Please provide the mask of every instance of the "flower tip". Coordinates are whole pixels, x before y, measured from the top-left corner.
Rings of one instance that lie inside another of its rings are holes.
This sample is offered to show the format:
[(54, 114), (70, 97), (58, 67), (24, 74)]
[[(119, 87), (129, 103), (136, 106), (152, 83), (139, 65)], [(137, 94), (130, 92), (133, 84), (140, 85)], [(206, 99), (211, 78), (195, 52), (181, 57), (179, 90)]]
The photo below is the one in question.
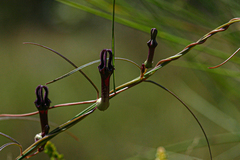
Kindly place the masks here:
[(112, 64), (113, 55), (112, 54), (112, 50), (110, 49), (103, 49), (100, 54), (100, 66), (99, 64), (98, 68), (101, 73), (103, 70), (108, 70), (108, 72), (112, 72), (114, 69), (113, 65)]
[(144, 63), (146, 68), (151, 68), (152, 66), (153, 61), (154, 51), (158, 44), (156, 40), (157, 32), (158, 32), (156, 28), (152, 28), (151, 31), (151, 38), (147, 43), (147, 44), (149, 48), (148, 56), (146, 61)]
[(158, 32), (156, 28), (152, 28), (150, 34), (151, 34), (151, 38), (147, 43), (148, 47), (151, 48), (156, 48), (156, 47), (158, 44), (156, 40), (157, 34)]
[(151, 39), (154, 40), (155, 40), (158, 32), (156, 28), (152, 28), (151, 31)]
[[(41, 85), (37, 86), (37, 87), (35, 91), (37, 99), (34, 101), (36, 102), (34, 102), (38, 110), (48, 110), (49, 107), (51, 102), (48, 98), (48, 92), (49, 92), (47, 87), (42, 85)], [(43, 94), (43, 88), (45, 90), (44, 97)]]

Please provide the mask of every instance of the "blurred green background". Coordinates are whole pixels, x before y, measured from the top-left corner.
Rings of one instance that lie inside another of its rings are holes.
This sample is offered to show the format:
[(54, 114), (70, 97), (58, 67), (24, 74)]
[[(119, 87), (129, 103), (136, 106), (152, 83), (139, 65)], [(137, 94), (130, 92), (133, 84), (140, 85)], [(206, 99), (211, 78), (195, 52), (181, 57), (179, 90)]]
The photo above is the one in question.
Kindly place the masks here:
[[(111, 21), (104, 18), (56, 1), (44, 0), (40, 1), (26, 0), (20, 1), (0, 1), (0, 86), (0, 114), (7, 113), (25, 113), (36, 111), (34, 104), (35, 98), (35, 89), (39, 84), (43, 84), (72, 70), (72, 66), (48, 50), (35, 46), (21, 44), (25, 42), (33, 42), (45, 45), (61, 53), (79, 66), (99, 58), (99, 54), (102, 49), (111, 48)], [(202, 159), (209, 159), (209, 154), (202, 131), (190, 113), (173, 97), (168, 93), (153, 85), (144, 83), (120, 94), (111, 100), (110, 108), (104, 112), (97, 111), (67, 131), (79, 138), (78, 142), (68, 134), (63, 133), (52, 139), (59, 152), (63, 154), (66, 160), (79, 159), (99, 160), (126, 159), (154, 159), (156, 148), (162, 146), (168, 151), (188, 155)], [(239, 24), (234, 24), (226, 31), (213, 36), (203, 45), (195, 48), (185, 56), (161, 69), (151, 79), (170, 89), (189, 105), (200, 121), (209, 137), (213, 155), (217, 159), (240, 159), (239, 133), (240, 129), (239, 96), (239, 75), (239, 54), (221, 68), (213, 70), (208, 70), (208, 66), (219, 64), (238, 48), (240, 40)], [(139, 64), (143, 63), (147, 57), (148, 49), (146, 43), (150, 38), (149, 32), (152, 26), (159, 30), (158, 44), (154, 59), (154, 64), (160, 60), (175, 54), (180, 51), (188, 44), (196, 41), (208, 32), (235, 17), (240, 16), (240, 6), (238, 1), (212, 0), (199, 0), (195, 1), (171, 0), (167, 1), (159, 0), (117, 0), (116, 9), (117, 20), (125, 25), (116, 23), (115, 29), (116, 43), (116, 56), (130, 59)], [(72, 102), (90, 100), (97, 98), (93, 88), (81, 74), (75, 73), (74, 75), (55, 83), (49, 85), (51, 105)], [(39, 122), (21, 119), (13, 119), (7, 120), (2, 118), (0, 122), (0, 131), (18, 140), (25, 149), (34, 142), (34, 136), (41, 131)], [(80, 105), (49, 110), (49, 120), (58, 125), (64, 123), (89, 105)], [(139, 70), (133, 65), (123, 61), (116, 61), (116, 84), (119, 85), (140, 75)], [(110, 0), (75, 0), (75, 2), (111, 16), (112, 6)], [(10, 146), (0, 151), (0, 159), (15, 159), (19, 154), (19, 149), (15, 146)], [(100, 76), (97, 69), (98, 63), (83, 70), (100, 89)], [(41, 153), (31, 159), (47, 159), (47, 155)], [(0, 136), (0, 145), (9, 142), (6, 138)], [(180, 155), (175, 157), (169, 153), (170, 159), (181, 159)], [(57, 126), (51, 126), (52, 130)], [(186, 141), (185, 143), (174, 145)]]

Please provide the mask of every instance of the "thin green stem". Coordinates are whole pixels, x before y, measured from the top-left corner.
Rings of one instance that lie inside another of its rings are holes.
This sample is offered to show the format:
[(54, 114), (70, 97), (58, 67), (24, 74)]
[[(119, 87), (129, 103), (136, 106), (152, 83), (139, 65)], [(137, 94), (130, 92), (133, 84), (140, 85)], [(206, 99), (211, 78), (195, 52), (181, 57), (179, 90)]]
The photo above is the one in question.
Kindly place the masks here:
[[(91, 100), (87, 101), (75, 102), (69, 103), (59, 104), (49, 107), (49, 109), (51, 109), (61, 107), (76, 105), (87, 104), (94, 103), (98, 100)], [(0, 114), (0, 117), (23, 117), (35, 115), (39, 113), (39, 111), (37, 111), (33, 112), (24, 114)]]
[[(113, 58), (112, 62), (113, 64), (113, 68), (115, 68), (115, 33), (114, 35), (115, 27), (115, 0), (113, 0), (113, 9), (112, 13), (113, 11), (112, 16), (112, 50)], [(115, 69), (113, 72), (113, 87), (114, 93), (116, 92), (115, 87), (116, 87), (115, 84)]]
[[(144, 81), (151, 76), (158, 70), (169, 63), (174, 60), (176, 60), (181, 57), (187, 53), (194, 47), (197, 45), (204, 43), (207, 39), (216, 33), (223, 31), (224, 31), (232, 24), (240, 21), (240, 18), (234, 18), (227, 23), (223, 25), (208, 33), (198, 40), (198, 41), (187, 46), (180, 52), (175, 55), (168, 58), (162, 60), (158, 62), (155, 68), (154, 68), (147, 72), (141, 77), (140, 76), (132, 80), (117, 87), (116, 88), (116, 89), (110, 92), (110, 98), (112, 98), (114, 94), (115, 95), (124, 91)], [(49, 140), (54, 137), (58, 134), (66, 130), (71, 127), (77, 123), (85, 117), (90, 114), (93, 113), (100, 103), (99, 100), (101, 100), (102, 99), (98, 99), (98, 101), (68, 121), (52, 131), (47, 135), (38, 141), (33, 144), (23, 152), (23, 156), (20, 156), (16, 159), (21, 159), (27, 156), (31, 152), (36, 149), (40, 146), (45, 143)], [(194, 115), (193, 115), (199, 124), (201, 127), (201, 125)], [(203, 130), (206, 140), (207, 138), (205, 133)], [(189, 108), (188, 110), (193, 114)], [(77, 68), (81, 70), (81, 67)], [(209, 146), (209, 151), (210, 149), (210, 144)], [(77, 69), (74, 70), (77, 71)], [(207, 141), (209, 144), (208, 140)]]
[(51, 139), (53, 138), (60, 133), (64, 132), (65, 131), (83, 119), (87, 116), (94, 112), (96, 109), (98, 105), (96, 102), (89, 107), (85, 109), (85, 110), (81, 112), (70, 120), (56, 128), (46, 135), (41, 139), (37, 141), (27, 148), (21, 155), (16, 158), (18, 160), (20, 160), (26, 157), (32, 153), (36, 150), (41, 146)]
[[(47, 49), (55, 53), (65, 60), (73, 66), (73, 67), (78, 68), (74, 63), (61, 54), (54, 50), (50, 48), (43, 45), (31, 42), (25, 42), (22, 44), (30, 44), (42, 47), (43, 48)], [(96, 86), (86, 74), (80, 69), (81, 70), (77, 70), (92, 84), (92, 85), (96, 91), (97, 93), (97, 97), (99, 97), (99, 91), (97, 87)]]
[(153, 81), (149, 80), (145, 80), (144, 82), (148, 82), (158, 86), (159, 87), (163, 89), (172, 95), (180, 102), (184, 105), (184, 106), (191, 114), (197, 122), (201, 129), (203, 133), (207, 143), (209, 151), (210, 157), (211, 160), (212, 160), (212, 154), (210, 144), (206, 133), (203, 127), (200, 122), (195, 115), (187, 105), (177, 96), (171, 91), (163, 86)]
[(229, 61), (234, 55), (240, 51), (240, 48), (238, 48), (230, 57), (220, 64), (212, 67), (207, 67), (210, 69), (214, 69), (219, 67), (223, 65)]
[(1, 132), (0, 131), (0, 136), (6, 137), (7, 138), (12, 141), (12, 142), (4, 144), (5, 145), (0, 146), (0, 151), (6, 147), (12, 145), (17, 145), (20, 149), (20, 153), (22, 153), (22, 147), (20, 143), (13, 138)]

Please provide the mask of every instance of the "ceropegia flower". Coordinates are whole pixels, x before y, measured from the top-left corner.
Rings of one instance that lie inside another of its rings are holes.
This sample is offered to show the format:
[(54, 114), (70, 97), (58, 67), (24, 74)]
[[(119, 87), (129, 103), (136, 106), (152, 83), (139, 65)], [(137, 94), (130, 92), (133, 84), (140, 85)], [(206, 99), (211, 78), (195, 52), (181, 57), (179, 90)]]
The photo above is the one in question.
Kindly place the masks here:
[(106, 110), (109, 106), (109, 92), (110, 78), (114, 70), (114, 68), (112, 64), (112, 57), (113, 59), (112, 51), (109, 49), (103, 49), (100, 55), (100, 61), (101, 61), (99, 66), (98, 67), (101, 77), (101, 99), (100, 106), (97, 108), (102, 111)]

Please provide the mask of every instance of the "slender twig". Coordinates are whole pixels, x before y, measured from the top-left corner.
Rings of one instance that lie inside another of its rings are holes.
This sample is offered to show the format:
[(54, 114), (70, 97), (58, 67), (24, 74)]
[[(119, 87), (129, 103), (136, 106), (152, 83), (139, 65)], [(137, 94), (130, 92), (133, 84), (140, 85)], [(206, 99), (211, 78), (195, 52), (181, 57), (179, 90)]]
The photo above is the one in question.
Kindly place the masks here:
[(177, 60), (178, 59), (187, 53), (194, 47), (198, 45), (202, 44), (209, 38), (215, 34), (219, 32), (221, 32), (227, 30), (229, 26), (237, 22), (240, 22), (240, 18), (234, 18), (232, 19), (228, 22), (222, 25), (211, 31), (205, 35), (197, 41), (188, 45), (181, 51), (175, 55), (165, 59), (161, 60), (156, 64), (155, 69), (160, 68), (165, 65), (174, 60)]
[(33, 112), (24, 114), (0, 114), (0, 117), (23, 117), (35, 115), (39, 113), (39, 111), (37, 111)]
[(86, 104), (94, 103), (98, 100), (88, 100), (90, 101), (85, 101), (77, 102), (67, 103), (55, 105), (50, 107), (49, 109), (57, 108), (58, 107), (62, 107), (75, 105)]
[[(88, 104), (94, 103), (98, 100), (90, 100), (88, 101), (75, 102), (69, 103), (59, 104), (49, 107), (49, 109), (57, 108), (59, 107), (63, 107), (75, 105)], [(37, 111), (33, 112), (24, 114), (0, 114), (0, 117), (23, 117), (35, 115), (39, 113), (39, 111)]]
[(20, 143), (18, 141), (11, 137), (1, 132), (0, 131), (0, 135), (5, 137), (12, 141), (12, 142), (4, 144), (5, 145), (0, 146), (0, 151), (6, 147), (12, 145), (17, 145), (20, 149), (20, 153), (22, 156), (22, 147)]
[(214, 69), (219, 67), (223, 65), (231, 59), (234, 55), (240, 51), (240, 48), (238, 48), (230, 57), (220, 64), (212, 67), (207, 67), (210, 69)]
[[(101, 60), (97, 60), (90, 62), (79, 67), (59, 77), (54, 79), (55, 80), (52, 80), (46, 83), (47, 84), (53, 83), (62, 79), (71, 75), (79, 70), (80, 70), (93, 64), (101, 62), (99, 61)], [(129, 62), (133, 64), (139, 68), (140, 69), (141, 69), (139, 65), (133, 61), (125, 58), (117, 57), (116, 56), (115, 60), (121, 60)]]

